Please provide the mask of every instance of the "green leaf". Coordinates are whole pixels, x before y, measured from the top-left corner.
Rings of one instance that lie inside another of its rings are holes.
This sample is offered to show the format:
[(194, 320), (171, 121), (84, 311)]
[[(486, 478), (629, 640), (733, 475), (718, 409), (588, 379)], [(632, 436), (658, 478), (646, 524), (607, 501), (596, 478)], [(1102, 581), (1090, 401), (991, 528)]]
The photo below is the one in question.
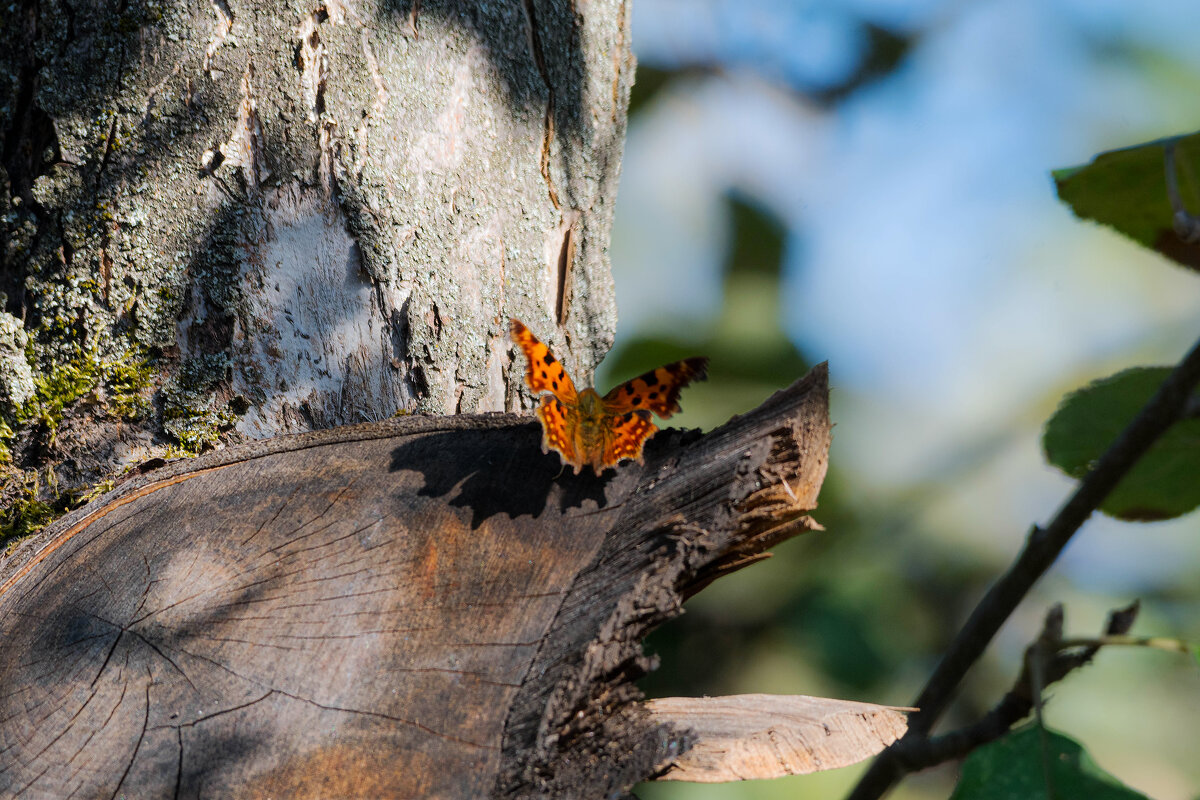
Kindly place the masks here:
[[(1145, 796), (1127, 787), (1097, 766), (1080, 744), (1062, 734), (1048, 730), (1043, 735), (1036, 725), (1028, 725), (976, 750), (965, 760), (960, 780), (950, 800), (1098, 800), (1146, 800)], [(1044, 758), (1048, 760), (1052, 791), (1048, 791)]]
[(1080, 218), (1093, 220), (1113, 228), (1136, 241), (1187, 267), (1200, 270), (1200, 243), (1188, 243), (1174, 230), (1174, 214), (1166, 184), (1165, 147), (1174, 144), (1179, 192), (1184, 205), (1191, 214), (1200, 216), (1200, 133), (1142, 144), (1099, 154), (1087, 165), (1053, 171), (1059, 196)]
[[(1043, 437), (1043, 447), (1048, 461), (1072, 477), (1081, 478), (1135, 416), (1170, 372), (1170, 368), (1134, 368), (1100, 380), (1067, 396), (1047, 425)], [(1101, 510), (1115, 518), (1137, 521), (1162, 520), (1186, 514), (1200, 504), (1200, 419), (1178, 421), (1150, 448), (1101, 505)]]

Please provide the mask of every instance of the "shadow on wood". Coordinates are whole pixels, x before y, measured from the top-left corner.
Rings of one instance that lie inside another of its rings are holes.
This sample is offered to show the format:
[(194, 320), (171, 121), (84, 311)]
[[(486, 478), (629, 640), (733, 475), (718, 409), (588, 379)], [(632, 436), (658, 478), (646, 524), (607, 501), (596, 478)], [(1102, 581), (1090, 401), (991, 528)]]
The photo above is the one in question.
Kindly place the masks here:
[(511, 519), (527, 515), (536, 521), (549, 505), (560, 515), (583, 507), (586, 500), (602, 510), (606, 502), (605, 487), (615, 476), (611, 470), (601, 477), (576, 475), (561, 465), (557, 453), (533, 455), (539, 450), (542, 433), (537, 423), (471, 431), (450, 430), (405, 440), (392, 450), (391, 471), (419, 471), (425, 485), (416, 492), (421, 497), (440, 498), (454, 507), (471, 511), (470, 528), (477, 529), (491, 516), (502, 514)]
[(756, 409), (707, 435), (664, 430), (647, 447), (645, 465), (627, 464), (600, 477), (573, 474), (540, 450), (537, 423), (512, 415), (404, 419), (253, 443), (137, 476), (23, 544), (0, 568), (0, 795), (111, 797), (123, 789), (147, 797), (352, 797), (611, 796), (666, 770), (688, 746), (692, 734), (648, 713), (632, 682), (652, 666), (639, 644), (650, 628), (679, 613), (682, 600), (719, 575), (758, 559), (773, 543), (816, 526), (808, 518), (825, 473), (829, 433), (824, 365)]

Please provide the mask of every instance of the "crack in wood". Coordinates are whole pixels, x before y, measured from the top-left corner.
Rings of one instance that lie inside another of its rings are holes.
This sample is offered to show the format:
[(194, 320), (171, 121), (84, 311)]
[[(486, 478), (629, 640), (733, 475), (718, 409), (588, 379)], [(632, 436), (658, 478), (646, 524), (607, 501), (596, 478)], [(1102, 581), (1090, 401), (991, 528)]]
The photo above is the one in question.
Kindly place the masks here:
[(149, 721), (150, 701), (149, 693), (152, 683), (152, 677), (148, 672), (147, 677), (151, 679), (147, 684), (145, 688), (145, 697), (144, 716), (141, 731), (136, 743), (132, 754), (109, 800), (115, 800), (130, 772), (139, 752), (147, 731), (147, 726)]
[[(211, 0), (217, 20), (212, 39), (206, 47), (201, 67), (202, 71), (211, 75), (213, 58), (231, 31), (235, 18), (231, 8), (226, 0)], [(175, 73), (171, 73), (173, 78)]]
[(573, 284), (573, 267), (575, 259), (576, 240), (575, 229), (579, 215), (574, 212), (569, 212), (563, 216), (563, 233), (557, 263), (557, 271), (555, 310), (557, 324), (561, 327), (565, 325), (569, 309)]
[(180, 730), (185, 727), (194, 727), (218, 717), (241, 711), (263, 702), (275, 695), (316, 707), (320, 710), (382, 719), (417, 729), (430, 735), (483, 750), (492, 750), (499, 749), (494, 745), (477, 742), (440, 731), (412, 720), (377, 711), (344, 707), (322, 703), (310, 698), (277, 688), (271, 688), (261, 696), (247, 702), (208, 714), (191, 721), (168, 725), (154, 726), (152, 730), (167, 729), (172, 728)]
[(539, 75), (547, 91), (547, 100), (543, 123), (543, 134), (540, 160), (540, 170), (548, 191), (548, 195), (555, 209), (560, 209), (561, 205), (552, 175), (550, 166), (551, 150), (555, 137), (555, 126), (556, 102), (554, 86), (548, 71), (542, 45), (535, 0), (523, 0), (522, 6), (525, 16), (528, 47)]
[(264, 701), (278, 692), (273, 689), (269, 689), (260, 696), (252, 700), (207, 714), (188, 721), (169, 725), (155, 726), (155, 729), (173, 728), (180, 731), (184, 728), (193, 728), (207, 721), (239, 711), (244, 710)]
[[(378, 526), (386, 520), (392, 519), (392, 514), (385, 514), (347, 532), (333, 539), (306, 547), (285, 551), (280, 558), (293, 558), (302, 554), (325, 548), (362, 533)], [(333, 520), (329, 524), (308, 533), (296, 540), (290, 541), (285, 544), (272, 549), (266, 552), (277, 552), (301, 539), (306, 539), (335, 527), (342, 520)]]
[(118, 632), (104, 659), (91, 682), (89, 686), (91, 689), (95, 689), (96, 684), (104, 673), (116, 649), (124, 635), (125, 631), (118, 626), (113, 626), (118, 628)]
[(128, 631), (149, 647), (179, 673), (194, 692), (199, 690), (188, 676), (184, 670), (169, 657), (153, 642), (146, 637), (136, 631)]
[(265, 529), (276, 521), (279, 517), (290, 505), (302, 488), (298, 484), (293, 490), (280, 504), (275, 514), (261, 523), (252, 534), (241, 542), (242, 547), (247, 545), (252, 541)]
[(39, 780), (52, 768), (48, 765), (42, 771), (38, 773), (27, 783), (19, 789), (18, 789), (14, 795), (16, 797), (20, 797), (35, 783)]
[(182, 727), (178, 727), (176, 730), (178, 749), (178, 755), (175, 784), (174, 788), (173, 799), (178, 800), (181, 791), (184, 757), (184, 749), (182, 733)]

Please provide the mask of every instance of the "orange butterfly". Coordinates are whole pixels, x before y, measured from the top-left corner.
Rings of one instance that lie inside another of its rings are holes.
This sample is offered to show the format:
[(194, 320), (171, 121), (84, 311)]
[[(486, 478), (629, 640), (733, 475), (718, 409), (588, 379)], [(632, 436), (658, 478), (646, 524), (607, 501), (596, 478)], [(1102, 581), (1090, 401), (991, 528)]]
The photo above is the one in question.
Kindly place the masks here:
[(682, 388), (692, 381), (705, 379), (708, 358), (690, 358), (655, 369), (620, 385), (602, 397), (591, 387), (577, 393), (573, 382), (548, 348), (519, 320), (511, 319), (511, 337), (520, 346), (528, 362), (525, 379), (532, 395), (542, 397), (536, 413), (543, 427), (543, 451), (555, 450), (577, 475), (585, 465), (591, 465), (596, 475), (627, 458), (641, 462), (645, 441), (658, 430), (651, 420), (651, 411), (665, 419), (679, 410), (678, 398)]

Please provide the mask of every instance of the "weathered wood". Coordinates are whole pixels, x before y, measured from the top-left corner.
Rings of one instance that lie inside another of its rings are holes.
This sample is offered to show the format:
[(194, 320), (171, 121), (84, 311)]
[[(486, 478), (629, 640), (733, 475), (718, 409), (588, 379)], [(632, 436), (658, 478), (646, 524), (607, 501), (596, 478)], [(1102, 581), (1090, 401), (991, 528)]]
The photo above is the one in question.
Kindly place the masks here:
[(814, 527), (808, 517), (825, 473), (829, 436), (826, 371), (823, 366), (754, 410), (706, 436), (665, 430), (647, 445), (645, 465), (627, 464), (600, 477), (563, 470), (556, 457), (540, 453), (537, 423), (510, 415), (413, 418), (270, 440), (168, 465), (134, 478), (23, 544), (0, 570), (0, 797), (108, 797), (125, 790), (146, 797), (534, 797), (617, 796), (657, 773), (688, 747), (689, 735), (648, 714), (632, 681), (651, 666), (639, 643), (651, 628), (679, 612), (683, 597), (779, 540)]
[(903, 735), (907, 725), (905, 709), (818, 697), (753, 694), (721, 697), (686, 698), (680, 697), (651, 700), (645, 703), (653, 719), (678, 729), (689, 730), (693, 736), (690, 750), (680, 755), (658, 779), (697, 782), (722, 782), (781, 777), (847, 766), (875, 755)]

